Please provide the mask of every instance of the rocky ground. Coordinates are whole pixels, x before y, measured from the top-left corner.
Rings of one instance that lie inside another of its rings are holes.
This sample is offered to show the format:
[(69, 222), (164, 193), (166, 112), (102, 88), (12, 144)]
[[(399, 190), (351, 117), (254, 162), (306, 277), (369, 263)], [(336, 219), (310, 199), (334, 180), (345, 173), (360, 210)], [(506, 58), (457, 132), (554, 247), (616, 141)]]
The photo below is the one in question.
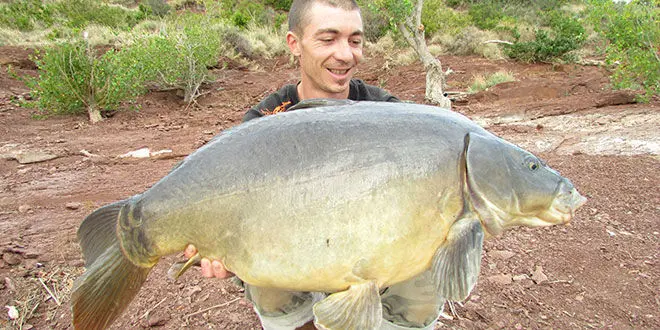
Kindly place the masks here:
[[(512, 72), (517, 80), (471, 95), (455, 94), (454, 110), (464, 114), (495, 133), (535, 153), (573, 182), (589, 200), (570, 225), (538, 229), (517, 228), (486, 241), (479, 282), (469, 298), (441, 319), (440, 328), (475, 329), (571, 328), (660, 329), (660, 162), (659, 103), (657, 98), (648, 104), (635, 104), (631, 92), (611, 91), (605, 69), (591, 66), (538, 64), (530, 65), (471, 57), (440, 57), (441, 62), (455, 72), (448, 78), (449, 91), (464, 92), (474, 75), (504, 70)], [(175, 92), (153, 92), (139, 99), (140, 111), (121, 111), (97, 125), (88, 124), (85, 117), (55, 117), (38, 120), (33, 118), (35, 110), (18, 107), (16, 100), (29, 97), (27, 87), (8, 72), (8, 66), (19, 75), (36, 75), (35, 64), (29, 60), (29, 50), (2, 46), (0, 53), (0, 216), (0, 303), (5, 307), (0, 320), (0, 328), (70, 329), (69, 294), (73, 280), (83, 272), (83, 263), (75, 232), (82, 219), (97, 207), (143, 191), (167, 173), (174, 164), (222, 130), (238, 124), (247, 108), (285, 83), (296, 82), (297, 70), (284, 58), (261, 62), (261, 71), (236, 67), (214, 72), (217, 80), (203, 87), (206, 94), (190, 109)], [(197, 271), (188, 272), (175, 284), (164, 276), (171, 263), (182, 259), (182, 255), (163, 258), (124, 315), (112, 327), (116, 329), (149, 327), (178, 328), (259, 329), (258, 321), (240, 289), (228, 281), (203, 279)], [(384, 68), (384, 60), (372, 55), (357, 76), (372, 84), (380, 85), (401, 98), (424, 103), (424, 74), (420, 65)], [(146, 158), (118, 157), (144, 147), (153, 152), (172, 150)]]

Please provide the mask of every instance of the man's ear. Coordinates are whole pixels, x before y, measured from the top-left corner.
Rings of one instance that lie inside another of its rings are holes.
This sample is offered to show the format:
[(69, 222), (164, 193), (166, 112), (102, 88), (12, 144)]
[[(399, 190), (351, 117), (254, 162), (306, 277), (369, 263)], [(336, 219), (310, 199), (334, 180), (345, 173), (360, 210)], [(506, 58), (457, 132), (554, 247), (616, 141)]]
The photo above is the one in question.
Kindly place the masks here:
[(289, 48), (292, 54), (297, 57), (300, 56), (301, 52), (300, 45), (299, 37), (294, 33), (290, 31), (288, 31), (286, 37), (286, 41)]

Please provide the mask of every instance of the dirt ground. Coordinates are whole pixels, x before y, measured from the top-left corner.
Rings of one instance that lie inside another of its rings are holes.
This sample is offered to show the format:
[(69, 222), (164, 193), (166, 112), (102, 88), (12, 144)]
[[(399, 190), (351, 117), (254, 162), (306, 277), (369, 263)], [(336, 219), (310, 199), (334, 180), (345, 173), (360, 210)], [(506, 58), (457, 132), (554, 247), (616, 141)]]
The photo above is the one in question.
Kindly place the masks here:
[[(465, 91), (473, 76), (508, 69), (518, 79), (472, 95), (455, 94), (454, 110), (463, 113), (495, 133), (535, 153), (575, 183), (579, 191), (589, 199), (569, 226), (513, 229), (486, 242), (479, 282), (469, 298), (455, 307), (457, 317), (442, 316), (439, 328), (474, 329), (598, 328), (627, 329), (660, 329), (660, 115), (658, 98), (647, 104), (635, 104), (630, 92), (610, 91), (605, 70), (595, 66), (536, 64), (529, 65), (471, 57), (440, 57), (444, 67), (455, 71), (448, 79), (449, 91)], [(140, 193), (168, 173), (170, 167), (224, 129), (239, 124), (244, 112), (268, 93), (297, 79), (297, 69), (285, 58), (262, 62), (258, 71), (237, 67), (215, 72), (216, 81), (203, 87), (205, 94), (194, 107), (188, 109), (176, 92), (153, 92), (139, 99), (140, 111), (121, 111), (97, 125), (89, 125), (84, 117), (55, 117), (42, 120), (33, 119), (34, 110), (18, 107), (15, 100), (27, 97), (27, 87), (6, 72), (9, 65), (19, 74), (36, 74), (34, 63), (28, 60), (28, 50), (3, 46), (0, 50), (0, 141), (0, 185), (0, 303), (3, 307), (0, 328), (69, 329), (70, 325), (69, 292), (73, 281), (84, 269), (75, 233), (83, 217), (99, 206)], [(188, 272), (175, 284), (164, 276), (171, 263), (184, 258), (180, 255), (163, 258), (126, 312), (112, 325), (114, 329), (157, 327), (165, 328), (260, 329), (259, 323), (240, 289), (228, 281), (203, 279), (197, 270)], [(385, 69), (383, 59), (373, 56), (361, 68), (358, 77), (386, 89), (403, 99), (424, 103), (424, 74), (420, 64)], [(142, 159), (117, 157), (145, 146), (154, 151), (169, 149), (172, 153)], [(16, 161), (40, 151), (58, 158), (26, 165)], [(17, 307), (19, 319), (9, 320), (10, 306)]]

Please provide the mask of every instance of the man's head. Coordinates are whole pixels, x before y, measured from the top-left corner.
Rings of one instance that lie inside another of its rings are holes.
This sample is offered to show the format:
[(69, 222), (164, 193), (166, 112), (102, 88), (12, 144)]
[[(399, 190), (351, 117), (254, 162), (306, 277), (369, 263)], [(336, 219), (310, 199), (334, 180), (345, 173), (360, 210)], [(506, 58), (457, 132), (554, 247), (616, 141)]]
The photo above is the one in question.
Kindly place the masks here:
[(287, 43), (293, 54), (299, 58), (301, 66), (301, 83), (298, 87), (299, 96), (303, 99), (319, 97), (336, 98), (348, 98), (349, 83), (356, 71), (358, 63), (362, 59), (363, 29), (362, 20), (359, 8), (354, 0), (294, 0), (289, 15), (289, 26), (290, 30), (287, 34)]
[(302, 36), (303, 32), (304, 26), (309, 23), (309, 11), (314, 4), (322, 4), (331, 7), (343, 9), (347, 11), (359, 10), (359, 6), (355, 0), (293, 0), (288, 16), (289, 31), (296, 33), (298, 35)]

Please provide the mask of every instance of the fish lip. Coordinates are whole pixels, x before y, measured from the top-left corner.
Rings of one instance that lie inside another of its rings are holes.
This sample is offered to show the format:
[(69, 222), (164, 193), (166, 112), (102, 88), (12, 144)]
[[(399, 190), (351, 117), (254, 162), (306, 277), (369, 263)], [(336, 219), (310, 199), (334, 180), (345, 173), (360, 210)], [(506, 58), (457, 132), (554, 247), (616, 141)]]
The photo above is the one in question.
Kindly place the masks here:
[(539, 219), (547, 223), (547, 225), (562, 224), (568, 224), (574, 217), (577, 210), (587, 202), (587, 198), (581, 195), (576, 188), (571, 185), (569, 186), (564, 183), (559, 186), (559, 191), (553, 200), (549, 208), (538, 216)]

